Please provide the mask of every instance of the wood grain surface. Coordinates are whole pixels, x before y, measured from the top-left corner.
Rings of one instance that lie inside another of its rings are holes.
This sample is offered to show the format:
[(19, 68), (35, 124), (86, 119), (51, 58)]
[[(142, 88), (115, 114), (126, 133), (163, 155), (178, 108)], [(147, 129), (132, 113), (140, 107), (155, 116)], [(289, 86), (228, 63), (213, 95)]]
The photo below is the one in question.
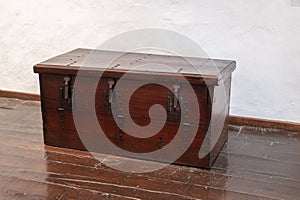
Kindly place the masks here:
[[(133, 78), (141, 79), (138, 77), (142, 74), (144, 79), (154, 80), (159, 79), (180, 80), (177, 78), (183, 76), (192, 83), (213, 85), (217, 85), (219, 80), (220, 80), (231, 74), (236, 69), (236, 62), (231, 60), (223, 60), (204, 58), (196, 58), (166, 55), (147, 54), (130, 52), (119, 52), (102, 50), (82, 49), (79, 48), (57, 56), (48, 60), (35, 65), (34, 70), (35, 73), (67, 74), (75, 76), (80, 68), (80, 74), (87, 76), (96, 76), (104, 72), (103, 77), (109, 77), (120, 78), (124, 73), (131, 74)], [(143, 68), (139, 66), (148, 66)]]
[[(259, 131), (240, 126), (231, 127), (228, 141), (210, 170), (174, 165), (150, 173), (132, 174), (114, 170), (101, 163), (88, 152), (47, 146), (43, 145), (42, 122), (39, 102), (14, 99), (0, 98), (0, 199), (152, 199), (237, 199), (241, 200), (250, 199), (298, 199), (300, 195), (300, 134), (296, 132), (291, 132), (279, 130), (259, 129)], [(137, 166), (147, 165), (147, 161), (134, 160)], [(117, 162), (125, 158), (109, 156), (112, 161)], [(98, 156), (107, 157), (103, 153)]]

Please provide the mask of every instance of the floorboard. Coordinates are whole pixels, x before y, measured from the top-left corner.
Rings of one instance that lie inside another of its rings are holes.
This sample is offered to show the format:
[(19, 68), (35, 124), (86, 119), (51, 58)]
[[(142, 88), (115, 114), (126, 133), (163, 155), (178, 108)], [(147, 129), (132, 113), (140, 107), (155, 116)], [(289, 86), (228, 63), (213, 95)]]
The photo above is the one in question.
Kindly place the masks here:
[[(0, 199), (130, 199), (237, 199), (241, 200), (254, 199), (298, 199), (300, 195), (300, 133), (279, 130), (234, 126), (229, 133), (229, 139), (213, 166), (210, 170), (174, 165), (149, 173), (132, 174), (118, 171), (108, 167), (95, 158), (89, 152), (46, 146), (43, 143), (41, 114), (39, 102), (4, 98), (0, 98)], [(114, 162), (132, 159), (96, 154), (101, 158)], [(138, 166), (152, 163), (147, 161), (132, 160), (132, 165)]]

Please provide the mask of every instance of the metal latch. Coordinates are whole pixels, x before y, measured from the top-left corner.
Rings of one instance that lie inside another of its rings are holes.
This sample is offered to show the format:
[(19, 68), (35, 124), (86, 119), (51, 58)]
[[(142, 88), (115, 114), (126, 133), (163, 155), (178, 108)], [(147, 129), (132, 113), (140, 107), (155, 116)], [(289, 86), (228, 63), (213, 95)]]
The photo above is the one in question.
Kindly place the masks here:
[(113, 85), (114, 87), (115, 81), (113, 79), (109, 79), (111, 80), (108, 80), (109, 90), (109, 95), (108, 99), (109, 103), (112, 103), (113, 89)]
[(179, 97), (179, 93), (180, 85), (176, 84), (174, 85), (173, 86), (174, 94), (173, 103), (173, 107), (176, 109), (178, 105), (177, 97)]
[(104, 90), (104, 106), (106, 107), (110, 107), (111, 104), (113, 100), (114, 91), (112, 90), (114, 89), (115, 81), (114, 79), (110, 79), (107, 81), (108, 85), (108, 90)]
[(69, 97), (69, 83), (71, 79), (70, 77), (64, 77), (65, 84), (64, 85), (64, 98), (66, 101)]
[(60, 93), (61, 99), (61, 103), (71, 103), (72, 93), (72, 89), (70, 85), (71, 79), (71, 77), (70, 76), (66, 76), (65, 78), (64, 76), (64, 86), (62, 87), (60, 87)]
[(180, 98), (179, 91), (181, 87), (179, 84), (174, 84), (173, 87), (173, 94), (167, 94), (167, 102), (166, 109), (168, 113), (177, 114), (175, 115), (180, 115), (180, 107), (179, 100)]

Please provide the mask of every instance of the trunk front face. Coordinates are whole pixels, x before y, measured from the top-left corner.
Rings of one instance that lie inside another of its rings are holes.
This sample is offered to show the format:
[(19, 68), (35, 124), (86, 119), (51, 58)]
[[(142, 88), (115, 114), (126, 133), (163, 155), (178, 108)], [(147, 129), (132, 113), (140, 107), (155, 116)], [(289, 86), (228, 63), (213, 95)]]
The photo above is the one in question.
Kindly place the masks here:
[[(189, 87), (183, 84), (164, 82), (160, 84), (150, 84), (142, 85), (143, 81), (131, 80), (122, 80), (122, 87), (117, 87), (118, 79), (108, 78), (103, 78), (98, 82), (95, 90), (91, 91), (97, 80), (90, 77), (81, 78), (79, 86), (74, 89), (75, 76), (71, 76), (50, 74), (41, 74), (40, 79), (41, 87), (45, 137), (45, 144), (82, 150), (87, 150), (82, 142), (81, 137), (85, 137), (96, 138), (99, 133), (89, 125), (92, 120), (90, 111), (95, 111), (100, 126), (108, 139), (115, 145), (127, 151), (138, 153), (146, 153), (158, 150), (171, 143), (178, 132), (181, 123), (185, 123), (186, 135), (190, 132), (189, 128), (197, 129), (196, 137), (188, 149), (175, 163), (203, 167), (209, 167), (210, 159), (210, 154), (200, 159), (198, 155), (205, 137), (209, 132), (208, 127), (210, 122), (211, 110), (209, 90), (206, 86), (200, 85), (192, 85), (192, 91), (196, 97), (197, 106), (191, 103), (191, 100), (194, 96), (190, 92), (182, 92)], [(73, 115), (74, 108), (79, 117), (85, 125), (78, 130), (75, 125)], [(187, 144), (186, 138), (181, 136), (182, 144), (177, 146), (180, 148)], [(221, 140), (221, 147), (227, 138)], [(160, 105), (160, 107), (153, 108), (154, 105)], [(102, 148), (101, 153), (111, 153), (109, 152), (104, 152)], [(76, 92), (76, 96), (72, 94)], [(96, 144), (100, 146), (103, 144)]]

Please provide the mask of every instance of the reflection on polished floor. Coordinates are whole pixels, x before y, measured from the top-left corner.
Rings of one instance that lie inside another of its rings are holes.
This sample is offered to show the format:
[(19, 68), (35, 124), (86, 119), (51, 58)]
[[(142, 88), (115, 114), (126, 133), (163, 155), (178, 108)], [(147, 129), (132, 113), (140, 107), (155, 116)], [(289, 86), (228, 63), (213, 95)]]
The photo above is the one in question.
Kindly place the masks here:
[[(300, 133), (265, 129), (257, 129), (246, 127), (231, 127), (229, 139), (211, 170), (200, 169), (182, 166), (172, 165), (154, 172), (142, 174), (133, 174), (117, 171), (102, 164), (87, 152), (44, 146), (42, 134), (42, 123), (39, 102), (0, 98), (0, 199), (152, 199), (236, 199), (240, 200), (247, 199), (299, 199), (300, 195)], [(114, 157), (116, 161), (121, 158)]]

